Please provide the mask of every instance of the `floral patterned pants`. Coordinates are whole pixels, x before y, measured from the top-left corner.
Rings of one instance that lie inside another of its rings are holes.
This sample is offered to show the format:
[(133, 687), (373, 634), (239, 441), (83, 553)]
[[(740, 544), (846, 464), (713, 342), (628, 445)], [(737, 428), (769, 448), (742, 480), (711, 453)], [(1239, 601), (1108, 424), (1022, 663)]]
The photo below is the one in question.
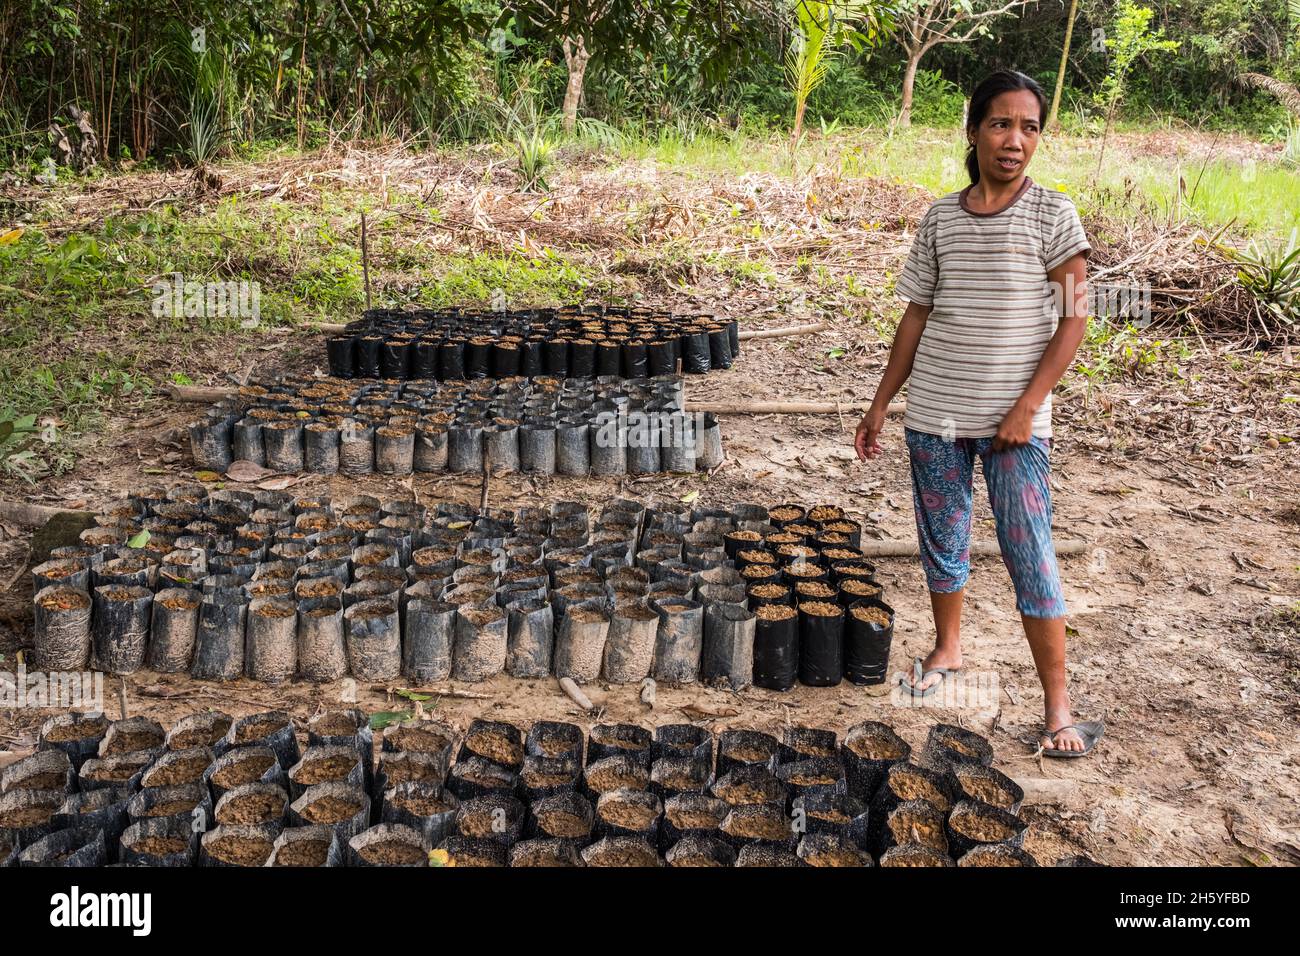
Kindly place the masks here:
[(992, 450), (993, 438), (960, 438), (952, 441), (908, 429), (904, 432), (910, 455), (914, 503), (922, 562), (931, 592), (950, 593), (963, 589), (968, 581), (974, 459), (980, 458), (1003, 559), (1015, 587), (1018, 610), (1025, 616), (1043, 618), (1063, 617), (1066, 611), (1051, 534), (1049, 439), (1033, 437), (1029, 444), (998, 452)]

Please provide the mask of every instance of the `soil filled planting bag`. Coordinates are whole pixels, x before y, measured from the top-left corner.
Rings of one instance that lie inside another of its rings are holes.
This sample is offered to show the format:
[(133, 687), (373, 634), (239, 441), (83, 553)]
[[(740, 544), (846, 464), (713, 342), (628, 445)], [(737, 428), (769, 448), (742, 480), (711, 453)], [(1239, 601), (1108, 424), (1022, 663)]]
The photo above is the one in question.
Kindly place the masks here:
[(105, 866), (109, 862), (105, 834), (101, 829), (89, 834), (74, 830), (64, 830), (54, 832), (30, 845), (17, 856), (18, 867), (68, 867), (72, 868)]
[(68, 754), (57, 750), (40, 750), (11, 764), (0, 771), (0, 795), (16, 790), (60, 790), (67, 793), (74, 789), (76, 774)]
[(551, 673), (554, 638), (554, 625), (552, 608), (545, 598), (512, 602), (506, 608), (508, 616), (507, 653), (505, 670), (510, 676), (520, 678), (542, 677)]
[(148, 640), (150, 613), (154, 595), (147, 589), (139, 586), (103, 585), (95, 589), (93, 603), (92, 648), (94, 668), (116, 674), (130, 674), (142, 667)]
[(325, 597), (301, 600), (298, 605), (297, 656), (299, 676), (309, 681), (326, 682), (337, 680), (346, 674), (348, 665), (343, 616), (343, 607), (340, 598)]
[(90, 661), (92, 642), (91, 620), (92, 612), (92, 598), (85, 590), (63, 585), (52, 585), (40, 589), (34, 597), (35, 617), (35, 668), (45, 671), (80, 671), (86, 669)]
[(682, 598), (668, 597), (651, 601), (651, 605), (659, 615), (652, 674), (653, 678), (672, 684), (694, 683), (698, 676), (703, 643), (703, 607), (697, 602)]
[(238, 786), (249, 783), (283, 784), (285, 780), (284, 772), (274, 751), (264, 746), (241, 746), (230, 750), (214, 761), (205, 772), (205, 779), (215, 801), (219, 800), (227, 792)]
[[(348, 784), (368, 791), (368, 780), (359, 751), (350, 743), (329, 745), (319, 744), (309, 746), (303, 754), (302, 759), (287, 772), (288, 788), (291, 801), (299, 799), (308, 788), (321, 784), (330, 783)], [(328, 821), (314, 820), (309, 823), (324, 823)]]
[(488, 840), (510, 846), (519, 840), (523, 830), (525, 814), (524, 804), (517, 799), (505, 793), (493, 793), (461, 802), (455, 813), (454, 823), (457, 835), (466, 838)]
[(893, 635), (894, 612), (892, 608), (878, 600), (857, 601), (850, 605), (846, 618), (844, 674), (854, 684), (879, 684), (885, 681)]
[(953, 764), (970, 763), (989, 766), (993, 759), (993, 750), (987, 739), (975, 733), (953, 725), (940, 723), (931, 727), (919, 759), (920, 763), (924, 766), (943, 771)]
[(610, 622), (609, 616), (596, 602), (577, 604), (567, 609), (560, 624), (555, 643), (555, 673), (557, 677), (569, 677), (579, 683), (589, 683), (597, 679), (600, 673)]
[(403, 824), (420, 832), (435, 847), (448, 837), (455, 834), (454, 824), (456, 812), (460, 805), (455, 795), (445, 790), (438, 784), (427, 781), (409, 781), (386, 790), (383, 795), (380, 822)]
[(151, 627), (146, 662), (150, 669), (166, 673), (184, 673), (190, 670), (197, 638), (201, 594), (193, 589), (180, 587), (163, 589), (156, 593), (151, 610)]
[(232, 680), (242, 675), (244, 668), (244, 633), (248, 606), (241, 592), (222, 590), (205, 596), (200, 605), (193, 659), (190, 672), (192, 677), (201, 680)]
[(657, 867), (665, 865), (654, 846), (636, 836), (613, 836), (604, 838), (582, 850), (580, 855), (586, 866), (605, 867)]
[(221, 825), (206, 833), (200, 838), (199, 865), (207, 867), (263, 867), (270, 857), (282, 829), (278, 823), (230, 824)]
[(841, 749), (841, 760), (845, 770), (848, 792), (864, 801), (871, 800), (891, 766), (909, 760), (912, 748), (891, 728), (882, 723), (868, 721), (853, 726), (846, 732)]
[(753, 654), (756, 616), (743, 607), (729, 604), (714, 604), (709, 606), (705, 616), (703, 648), (700, 674), (705, 682), (725, 685), (735, 692), (751, 685), (753, 674)]
[(299, 797), (287, 807), (287, 817), (290, 824), (296, 826), (318, 825), (329, 827), (341, 842), (345, 842), (365, 830), (369, 823), (371, 812), (371, 801), (359, 782), (322, 782), (305, 788)]
[(511, 848), (509, 854), (509, 867), (579, 867), (584, 865), (575, 846), (570, 841), (560, 840), (536, 839), (519, 842)]
[(404, 613), (402, 674), (420, 684), (446, 679), (452, 670), (456, 614), (458, 609), (453, 604), (419, 598), (408, 601)]
[(584, 735), (581, 728), (572, 723), (551, 721), (538, 721), (532, 725), (525, 740), (525, 753), (529, 755), (554, 758), (569, 757), (582, 764), (584, 756)]
[(246, 637), (245, 660), (248, 675), (251, 679), (272, 684), (280, 683), (295, 676), (297, 661), (297, 609), (292, 601), (280, 598), (259, 598), (250, 603), (246, 620)]
[(869, 867), (873, 865), (872, 859), (869, 854), (841, 836), (831, 833), (819, 832), (806, 834), (800, 841), (797, 854), (807, 865), (817, 867)]
[(346, 646), (350, 673), (358, 679), (375, 681), (396, 679), (401, 673), (401, 634), (397, 606), (392, 600), (380, 599), (363, 601), (348, 608), (344, 615), (347, 632)]
[(453, 653), (453, 677), (457, 680), (472, 682), (482, 681), (502, 671), (505, 665), (508, 648), (508, 621), (504, 611), (494, 605), (461, 606), (457, 613)]
[(827, 602), (802, 602), (799, 606), (799, 681), (807, 686), (826, 687), (838, 685), (843, 678), (844, 611), (839, 605)]
[(108, 730), (109, 722), (102, 714), (86, 714), (73, 712), (54, 716), (44, 722), (39, 731), (37, 746), (38, 751), (49, 750), (61, 751), (67, 755), (74, 770), (78, 771), (87, 760), (97, 755), (100, 744)]
[(347, 844), (347, 866), (428, 866), (430, 846), (422, 834), (409, 826), (391, 823), (381, 823), (351, 838)]
[(949, 769), (949, 777), (955, 801), (979, 801), (1002, 809), (1012, 814), (1016, 814), (1024, 798), (1024, 791), (1017, 783), (999, 770), (976, 763), (953, 763)]
[(265, 865), (271, 867), (323, 867), (343, 865), (343, 849), (332, 829), (324, 826), (307, 826), (284, 829), (273, 842), (272, 852)]
[(754, 662), (753, 683), (757, 686), (780, 691), (790, 690), (795, 685), (800, 656), (799, 633), (799, 614), (793, 607), (779, 604), (758, 606), (755, 613)]
[(192, 867), (197, 860), (200, 833), (193, 830), (188, 819), (172, 818), (142, 819), (128, 826), (121, 835), (119, 860), (123, 863), (167, 867)]
[(270, 748), (274, 753), (282, 769), (286, 772), (301, 758), (292, 720), (285, 711), (268, 711), (241, 718), (232, 724), (224, 743), (229, 748), (257, 745)]

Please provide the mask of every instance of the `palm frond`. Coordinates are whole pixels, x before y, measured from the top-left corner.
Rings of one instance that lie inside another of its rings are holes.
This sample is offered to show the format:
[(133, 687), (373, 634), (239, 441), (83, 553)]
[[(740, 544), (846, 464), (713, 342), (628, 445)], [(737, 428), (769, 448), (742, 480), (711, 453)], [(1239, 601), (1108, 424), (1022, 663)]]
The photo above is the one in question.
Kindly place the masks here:
[[(1237, 74), (1237, 80), (1244, 85), (1253, 88), (1263, 90), (1274, 95), (1287, 109), (1300, 118), (1300, 89), (1286, 82), (1265, 74), (1250, 72)], [(1293, 4), (1300, 3), (1300, 0), (1292, 0)]]

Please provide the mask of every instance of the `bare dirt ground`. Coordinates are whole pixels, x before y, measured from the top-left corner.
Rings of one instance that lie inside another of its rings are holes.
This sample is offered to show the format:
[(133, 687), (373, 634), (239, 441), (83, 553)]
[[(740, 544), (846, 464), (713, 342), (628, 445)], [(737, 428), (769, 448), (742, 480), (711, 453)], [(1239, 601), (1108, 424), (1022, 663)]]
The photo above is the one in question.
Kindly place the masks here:
[[(1029, 848), (1044, 865), (1075, 852), (1115, 865), (1282, 865), (1300, 863), (1300, 703), (1300, 478), (1300, 432), (1292, 402), (1300, 390), (1293, 358), (1286, 350), (1242, 362), (1207, 348), (1182, 359), (1186, 378), (1151, 375), (1091, 385), (1074, 376), (1058, 391), (1053, 462), (1057, 536), (1085, 538), (1087, 552), (1062, 561), (1070, 624), (1069, 674), (1076, 719), (1105, 717), (1108, 734), (1095, 754), (1081, 761), (1035, 760), (1042, 697), (1000, 560), (976, 559), (964, 622), (966, 669), (997, 674), (998, 702), (991, 710), (907, 708), (894, 703), (886, 688), (797, 688), (789, 693), (661, 687), (653, 710), (640, 702), (636, 688), (596, 685), (587, 690), (601, 713), (585, 716), (548, 680), (498, 678), (464, 689), (482, 699), (435, 698), (425, 711), (462, 728), (479, 715), (526, 724), (536, 719), (625, 720), (651, 725), (694, 719), (715, 730), (739, 725), (774, 730), (789, 724), (845, 728), (866, 718), (887, 721), (917, 747), (934, 721), (957, 722), (991, 737), (999, 766), (1028, 785)], [(722, 421), (729, 460), (714, 475), (622, 481), (497, 477), (491, 501), (500, 506), (570, 498), (598, 506), (616, 493), (653, 500), (699, 492), (700, 503), (801, 501), (840, 504), (865, 525), (867, 536), (913, 540), (915, 532), (901, 422), (893, 421), (883, 438), (887, 454), (868, 466), (856, 462), (850, 445), (859, 407), (869, 399), (887, 354), (872, 319), (896, 308), (880, 290), (886, 270), (898, 270), (907, 232), (863, 229), (845, 244), (805, 241), (796, 227), (781, 242), (803, 245), (812, 262), (780, 257), (772, 277), (744, 282), (694, 263), (690, 293), (674, 295), (657, 253), (631, 242), (618, 279), (654, 303), (673, 302), (740, 316), (743, 328), (783, 325), (828, 313), (832, 328), (800, 339), (750, 341), (734, 369), (690, 380), (687, 400), (843, 399), (843, 416), (728, 416)], [(198, 411), (157, 397), (115, 411), (86, 443), (76, 471), (33, 488), (5, 487), (5, 496), (88, 508), (138, 486), (186, 476), (189, 462), (176, 431)], [(125, 679), (130, 710), (169, 722), (185, 713), (213, 707), (238, 715), (277, 706), (301, 718), (341, 702), (339, 685), (209, 684), (144, 672)], [(203, 356), (158, 356), (158, 363), (211, 383), (247, 368), (310, 367), (319, 360), (319, 336), (295, 334), (263, 339), (235, 339)], [(892, 666), (901, 669), (932, 646), (929, 607), (918, 561), (882, 560), (886, 597), (898, 612)], [(0, 619), (0, 653), (30, 642), (30, 580), (21, 571), (29, 536), (6, 527), (0, 545)], [(479, 485), (463, 478), (418, 476), (413, 480), (305, 479), (295, 490), (476, 501)], [(752, 187), (660, 174), (648, 192), (676, 223), (705, 217), (713, 196), (753, 197)], [(0, 710), (0, 764), (28, 751), (45, 712)], [(816, 288), (808, 273), (819, 264), (855, 272), (878, 293), (850, 300)], [(925, 199), (864, 187), (856, 202), (874, 202), (914, 225)], [(615, 219), (629, 207), (593, 190), (578, 217)], [(362, 686), (356, 704), (374, 710), (405, 707), (389, 688)], [(552, 212), (552, 223), (532, 241), (574, 249)], [(609, 268), (608, 247), (588, 236), (582, 255), (597, 268)], [(559, 180), (560, 203), (578, 209), (574, 172)], [(705, 250), (732, 241), (705, 226), (694, 234)], [(983, 502), (975, 536), (992, 539), (987, 502)], [(607, 173), (635, 181), (635, 168)]]

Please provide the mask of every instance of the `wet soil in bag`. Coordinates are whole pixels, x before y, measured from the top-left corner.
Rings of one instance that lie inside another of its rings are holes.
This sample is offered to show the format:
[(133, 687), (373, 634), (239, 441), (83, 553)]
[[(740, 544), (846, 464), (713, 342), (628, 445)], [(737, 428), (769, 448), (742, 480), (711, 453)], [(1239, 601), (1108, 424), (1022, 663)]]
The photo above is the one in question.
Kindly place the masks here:
[(457, 611), (453, 652), (453, 678), (460, 681), (479, 682), (499, 673), (504, 669), (508, 647), (508, 623), (505, 611), (495, 606), (463, 606)]
[[(309, 746), (298, 763), (287, 772), (290, 800), (298, 800), (309, 787), (327, 783), (349, 784), (360, 788), (366, 788), (368, 781), (359, 751), (350, 744)], [(328, 821), (316, 820), (310, 822), (321, 823)]]
[(843, 678), (844, 611), (838, 604), (814, 601), (799, 604), (799, 681), (805, 685), (817, 687), (837, 686)]
[(132, 823), (142, 819), (159, 819), (174, 818), (201, 832), (213, 826), (213, 804), (207, 788), (200, 782), (179, 786), (155, 787), (138, 791), (127, 805), (128, 820)]
[(64, 803), (67, 795), (61, 790), (31, 790), (19, 789), (0, 796), (0, 845), (24, 849), (54, 831), (54, 815)]
[(525, 815), (524, 803), (506, 793), (494, 793), (461, 802), (455, 813), (455, 828), (459, 836), (474, 839), (491, 840), (509, 847), (521, 839)]
[(798, 726), (788, 726), (783, 731), (778, 753), (780, 763), (784, 763), (817, 758), (838, 759), (838, 738), (836, 732), (828, 729)]
[(510, 676), (518, 678), (544, 677), (551, 672), (552, 653), (554, 640), (553, 615), (550, 604), (543, 599), (510, 602), (506, 609), (508, 616), (508, 639), (505, 669)]
[(594, 823), (594, 807), (592, 801), (577, 792), (564, 792), (535, 801), (530, 804), (525, 832), (530, 838), (561, 839), (580, 844), (589, 842)]
[(405, 618), (402, 674), (420, 684), (447, 679), (452, 669), (456, 606), (448, 603), (417, 598), (407, 602), (404, 614)]
[(107, 757), (135, 753), (160, 747), (164, 744), (166, 734), (160, 723), (152, 718), (142, 717), (136, 717), (113, 721), (109, 726), (99, 747), (99, 757)]
[(286, 772), (300, 760), (300, 754), (292, 720), (286, 712), (275, 710), (250, 715), (236, 720), (228, 732), (225, 743), (230, 748), (252, 745), (268, 747), (274, 752), (282, 769)]
[(430, 845), (421, 832), (399, 823), (380, 823), (347, 841), (347, 866), (428, 866)]
[(397, 604), (389, 599), (375, 599), (355, 603), (344, 612), (344, 619), (347, 632), (346, 643), (350, 674), (359, 680), (375, 681), (392, 680), (401, 675), (401, 634)]
[(939, 723), (932, 726), (918, 761), (921, 765), (943, 772), (954, 764), (969, 763), (988, 766), (993, 762), (993, 748), (987, 739), (978, 734), (950, 724)]
[(509, 851), (509, 867), (580, 867), (584, 865), (576, 847), (571, 841), (555, 839), (531, 839), (515, 844)]
[(616, 723), (614, 724), (599, 724), (592, 727), (587, 744), (587, 759), (589, 765), (611, 756), (625, 756), (633, 760), (641, 767), (648, 768), (651, 761), (652, 733), (647, 729), (631, 723)]
[(783, 845), (776, 845), (764, 843), (752, 843), (741, 848), (737, 855), (735, 867), (775, 868), (801, 868), (807, 865), (797, 854)]
[(942, 813), (948, 812), (954, 803), (950, 783), (946, 775), (911, 763), (896, 763), (890, 767), (872, 799), (871, 810), (874, 818), (882, 820), (893, 807), (904, 801), (919, 799), (931, 803)]
[(663, 861), (654, 847), (641, 838), (633, 836), (614, 836), (604, 838), (582, 850), (581, 856), (586, 866), (593, 867), (614, 867), (629, 868), (658, 867), (663, 865)]
[(340, 782), (327, 782), (310, 786), (287, 808), (289, 822), (294, 825), (318, 825), (330, 827), (342, 844), (366, 829), (371, 817), (371, 799), (359, 784)]
[(805, 833), (831, 834), (860, 848), (866, 848), (869, 844), (869, 832), (870, 816), (867, 805), (862, 801), (846, 793), (840, 785), (807, 788), (792, 801), (792, 815), (800, 819)]
[(144, 789), (192, 784), (202, 784), (206, 790), (204, 775), (207, 768), (216, 758), (211, 747), (205, 746), (197, 746), (190, 748), (165, 751), (142, 776), (141, 785)]
[(799, 616), (794, 607), (778, 604), (769, 604), (755, 608), (754, 668), (753, 683), (757, 686), (779, 691), (788, 691), (795, 685), (800, 655), (799, 632)]
[(277, 823), (258, 824), (230, 824), (218, 826), (201, 837), (198, 865), (208, 867), (260, 867), (265, 865), (273, 850), (275, 841), (281, 834), (283, 828)]
[(963, 801), (956, 804), (948, 815), (946, 825), (947, 838), (952, 857), (959, 858), (979, 845), (998, 844), (1020, 846), (1028, 829), (1028, 823), (1000, 808), (978, 801)]
[(557, 677), (568, 677), (580, 684), (594, 682), (600, 673), (610, 622), (609, 616), (595, 601), (569, 607), (563, 617), (556, 636), (554, 669)]
[(815, 833), (809, 832), (801, 840), (797, 851), (798, 857), (810, 866), (839, 868), (844, 867), (872, 867), (874, 862), (869, 854), (841, 836), (823, 832)]
[(620, 788), (602, 793), (597, 800), (595, 809), (594, 834), (597, 838), (616, 836), (636, 836), (652, 845), (658, 845), (659, 825), (663, 810), (661, 799), (649, 791)]
[(463, 801), (486, 795), (494, 792), (513, 793), (517, 789), (518, 776), (517, 772), (476, 755), (457, 760), (452, 768), (447, 781), (447, 789)]
[(582, 729), (575, 724), (555, 721), (536, 721), (530, 729), (525, 740), (525, 751), (528, 755), (554, 758), (565, 757), (573, 758), (581, 765), (583, 761), (584, 749), (584, 735)]
[(128, 864), (140, 864), (157, 867), (189, 867), (194, 865), (198, 857), (199, 834), (193, 830), (189, 819), (170, 818), (142, 819), (128, 826), (121, 835), (119, 861)]
[(197, 590), (179, 587), (158, 590), (152, 603), (150, 634), (146, 660), (149, 669), (165, 673), (181, 673), (189, 671), (193, 657), (197, 634), (201, 595)]
[(802, 796), (810, 791), (837, 787), (844, 790), (843, 770), (838, 758), (809, 758), (802, 760), (779, 764), (777, 772), (778, 777), (786, 786), (788, 799), (794, 799)]
[(232, 825), (255, 825), (271, 823), (281, 824), (286, 816), (289, 800), (287, 792), (279, 784), (249, 783), (229, 789), (215, 804), (214, 817), (219, 824)]
[(132, 791), (138, 789), (140, 779), (144, 772), (160, 753), (160, 748), (87, 760), (82, 766), (78, 775), (78, 786), (83, 791), (104, 788), (120, 788)]
[(948, 770), (955, 801), (971, 800), (982, 802), (999, 808), (1013, 814), (1017, 813), (1024, 798), (1024, 791), (1017, 783), (1001, 771), (975, 763), (953, 763)]
[(879, 857), (894, 847), (909, 844), (918, 844), (948, 855), (949, 842), (945, 832), (944, 815), (929, 802), (922, 800), (910, 800), (900, 803), (883, 816), (873, 818), (870, 836), (871, 849)]
[(457, 735), (456, 731), (448, 725), (435, 721), (426, 719), (391, 725), (384, 730), (381, 745), (382, 752), (387, 754), (412, 753), (425, 755), (436, 760), (440, 768), (438, 775), (444, 777), (450, 764)]
[(963, 854), (957, 862), (958, 867), (1037, 867), (1038, 864), (1034, 857), (1019, 847), (1004, 843), (997, 844), (981, 844)]
[(911, 748), (892, 728), (883, 723), (868, 721), (850, 727), (846, 733), (841, 749), (841, 759), (845, 769), (848, 792), (866, 802), (872, 799), (892, 765), (907, 761), (911, 755)]
[(74, 769), (78, 771), (87, 760), (95, 756), (109, 726), (109, 720), (101, 714), (86, 714), (73, 712), (55, 715), (42, 724), (39, 732), (37, 750), (58, 750), (67, 754)]
[(655, 731), (651, 747), (652, 761), (667, 757), (690, 757), (704, 761), (711, 772), (714, 760), (714, 738), (708, 729), (689, 724), (667, 724), (658, 726)]
[(20, 789), (31, 790), (60, 790), (66, 793), (74, 789), (76, 775), (69, 757), (66, 753), (56, 750), (40, 750), (7, 766), (0, 773), (0, 794)]
[(91, 634), (92, 598), (86, 591), (63, 585), (52, 585), (40, 589), (34, 597), (35, 617), (35, 666), (42, 671), (80, 671), (86, 669), (90, 661), (92, 641)]
[(894, 611), (878, 599), (852, 602), (846, 617), (844, 659), (845, 675), (852, 683), (863, 685), (878, 684), (885, 682), (893, 633)]
[(664, 799), (688, 792), (704, 793), (712, 784), (712, 764), (703, 756), (687, 756), (665, 756), (655, 759), (651, 766), (651, 790)]
[(773, 773), (777, 765), (779, 744), (773, 735), (751, 730), (727, 730), (720, 734), (718, 740), (717, 773), (720, 777), (742, 767), (757, 767)]
[(893, 847), (879, 858), (878, 866), (882, 867), (933, 868), (952, 867), (956, 865), (947, 854), (916, 842), (903, 845)]
[(18, 867), (63, 867), (76, 868), (105, 866), (109, 862), (105, 835), (102, 830), (89, 833), (71, 830), (55, 831), (18, 853), (17, 862)]
[(230, 715), (217, 711), (208, 711), (186, 716), (177, 721), (168, 732), (163, 745), (168, 750), (186, 750), (197, 747), (213, 748), (214, 752), (228, 732), (233, 720)]
[(278, 784), (282, 786), (285, 782), (284, 771), (279, 762), (274, 751), (265, 746), (241, 746), (229, 751), (214, 761), (205, 772), (205, 777), (214, 800), (218, 800), (227, 792), (241, 785), (251, 783)]
[(96, 669), (115, 674), (131, 674), (143, 666), (148, 639), (150, 616), (153, 594), (143, 586), (103, 585), (95, 589), (93, 603), (92, 643), (93, 649), (93, 662)]
[(445, 839), (439, 848), (447, 854), (448, 864), (458, 867), (503, 867), (507, 865), (509, 850), (500, 842), (451, 836)]
[(542, 757), (529, 755), (525, 757), (519, 779), (519, 796), (529, 803), (556, 794), (575, 790), (581, 778), (582, 770), (580, 763), (571, 756), (557, 757)]
[(736, 860), (736, 850), (725, 841), (715, 836), (699, 834), (689, 834), (673, 844), (664, 857), (668, 865), (674, 867), (733, 867)]
[(733, 806), (766, 803), (775, 803), (785, 808), (787, 789), (785, 783), (765, 766), (750, 765), (737, 767), (720, 776), (711, 787), (711, 794)]
[(291, 827), (282, 831), (273, 844), (272, 852), (267, 865), (273, 867), (327, 867), (343, 865), (343, 849), (331, 828), (322, 826)]
[(741, 605), (713, 604), (706, 611), (701, 671), (702, 680), (711, 684), (723, 684), (735, 692), (751, 685), (753, 676), (753, 657), (756, 616)]
[(301, 599), (298, 606), (297, 654), (299, 676), (309, 681), (324, 682), (338, 680), (347, 673), (347, 661), (342, 602), (336, 597)]
[(753, 803), (733, 806), (719, 827), (723, 839), (739, 850), (746, 845), (757, 843), (781, 848), (791, 852), (796, 849), (799, 835), (794, 832), (791, 819), (786, 815), (784, 804), (768, 803)]
[(455, 833), (454, 824), (455, 815), (460, 803), (454, 795), (432, 781), (408, 781), (386, 790), (383, 794), (381, 812), (381, 822), (397, 823), (409, 826), (421, 833), (434, 846)]
[(649, 784), (649, 767), (626, 753), (597, 759), (589, 762), (583, 774), (583, 789), (588, 796), (595, 798), (604, 792), (620, 788), (637, 789), (646, 789)]
[(200, 604), (194, 653), (190, 673), (197, 680), (232, 680), (241, 676), (244, 669), (244, 643), (247, 606), (238, 592), (220, 591), (206, 596)]
[(503, 767), (517, 771), (522, 764), (524, 755), (523, 734), (517, 726), (505, 722), (476, 719), (469, 725), (457, 759), (474, 756), (489, 760)]

